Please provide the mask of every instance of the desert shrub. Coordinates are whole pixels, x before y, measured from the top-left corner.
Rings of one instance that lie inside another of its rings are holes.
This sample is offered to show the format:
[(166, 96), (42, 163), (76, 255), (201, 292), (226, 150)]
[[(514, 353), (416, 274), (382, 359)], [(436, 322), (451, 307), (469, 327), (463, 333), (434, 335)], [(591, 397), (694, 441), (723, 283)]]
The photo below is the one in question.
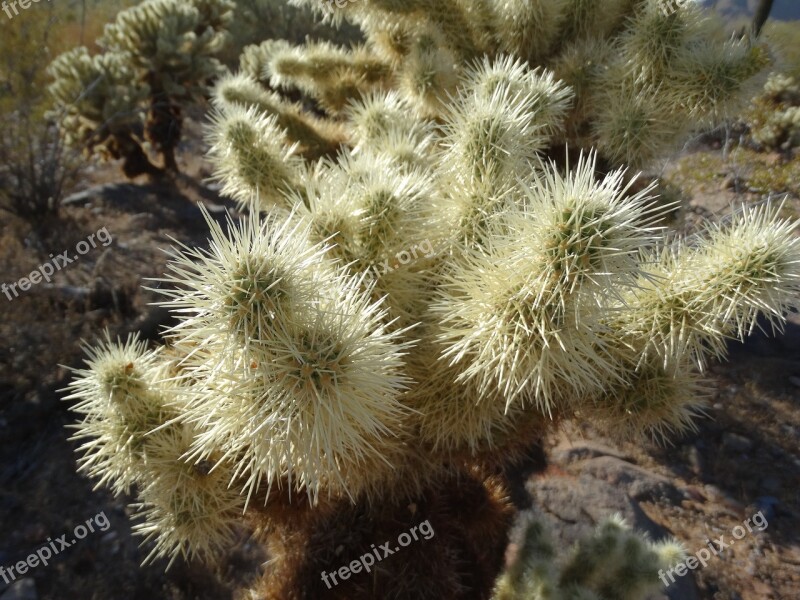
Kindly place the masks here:
[(66, 148), (53, 122), (45, 117), (47, 98), (43, 91), (46, 84), (45, 68), (51, 57), (52, 48), (61, 43), (59, 29), (63, 23), (62, 15), (51, 5), (43, 5), (14, 20), (0, 19), (0, 111), (4, 116), (4, 123), (0, 133), (0, 209), (23, 218), (37, 226), (57, 215), (63, 192), (77, 175), (80, 162), (77, 156)]
[(9, 116), (9, 121), (0, 133), (0, 209), (18, 216), (33, 224), (40, 224), (49, 217), (57, 217), (63, 193), (74, 181), (78, 172), (79, 162), (74, 154), (64, 147), (62, 138), (55, 123), (44, 120), (32, 120), (32, 116), (17, 112)]

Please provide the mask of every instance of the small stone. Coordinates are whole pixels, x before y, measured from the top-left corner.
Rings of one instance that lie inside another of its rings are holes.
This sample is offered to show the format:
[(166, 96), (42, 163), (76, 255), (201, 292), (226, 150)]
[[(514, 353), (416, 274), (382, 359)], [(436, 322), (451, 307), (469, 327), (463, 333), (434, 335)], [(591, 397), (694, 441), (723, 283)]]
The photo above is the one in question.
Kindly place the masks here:
[(690, 485), (682, 489), (682, 491), (689, 499), (693, 501), (702, 503), (706, 501), (706, 497), (700, 489), (695, 486)]
[(728, 175), (722, 179), (720, 186), (721, 189), (726, 190), (731, 190), (737, 188), (740, 182), (739, 182), (738, 178), (732, 175)]
[(738, 513), (743, 513), (745, 507), (739, 502), (724, 492), (717, 486), (710, 484), (706, 484), (704, 487), (705, 494), (709, 501), (716, 503), (720, 505), (720, 510), (724, 512), (728, 511), (738, 515)]
[(753, 442), (744, 436), (734, 433), (723, 433), (722, 443), (723, 449), (732, 452), (743, 453), (748, 451), (753, 447)]
[(630, 457), (618, 449), (607, 446), (603, 444), (587, 440), (582, 440), (575, 442), (566, 441), (553, 448), (550, 452), (549, 458), (552, 463), (564, 467), (579, 462), (603, 456), (610, 456), (625, 461), (630, 461)]
[(38, 595), (37, 593), (34, 579), (28, 577), (28, 578), (21, 579), (12, 583), (0, 597), (0, 600), (38, 600)]
[(782, 485), (781, 480), (777, 477), (773, 475), (770, 475), (763, 478), (760, 484), (761, 489), (768, 493), (773, 494), (778, 493), (782, 489)]
[(800, 377), (794, 376), (790, 376), (788, 379), (791, 384), (797, 387), (800, 387)]
[(109, 531), (109, 532), (103, 535), (101, 539), (101, 542), (105, 543), (109, 543), (115, 540), (118, 536), (118, 534), (114, 531)]
[(702, 455), (700, 450), (695, 444), (689, 447), (688, 455), (688, 459), (691, 471), (695, 475), (699, 477), (703, 474), (703, 464)]
[(770, 598), (774, 598), (774, 591), (772, 587), (765, 583), (755, 579), (751, 581), (754, 592), (759, 595), (757, 597), (767, 599)]
[(778, 499), (772, 496), (762, 496), (757, 498), (754, 504), (757, 513), (760, 512), (768, 523), (776, 516), (776, 508), (780, 503)]

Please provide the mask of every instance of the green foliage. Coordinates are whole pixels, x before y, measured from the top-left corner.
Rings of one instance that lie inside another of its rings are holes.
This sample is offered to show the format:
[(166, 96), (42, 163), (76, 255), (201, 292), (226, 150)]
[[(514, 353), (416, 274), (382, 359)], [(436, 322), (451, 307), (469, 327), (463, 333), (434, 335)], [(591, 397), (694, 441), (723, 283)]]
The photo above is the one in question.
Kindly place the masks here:
[(49, 72), (52, 79), (50, 91), (68, 142), (104, 158), (124, 159), (123, 170), (130, 178), (141, 174), (158, 175), (163, 171), (150, 162), (144, 147), (146, 143), (162, 156), (164, 169), (176, 172), (175, 150), (181, 135), (183, 107), (202, 98), (209, 80), (220, 73), (221, 65), (215, 57), (226, 43), (226, 27), (232, 15), (233, 4), (228, 0), (194, 0), (188, 3), (175, 0), (148, 0), (119, 13), (115, 21), (106, 26), (104, 34), (97, 42), (104, 53), (92, 56), (87, 48), (79, 47), (60, 55), (51, 65)]
[(150, 93), (149, 86), (136, 84), (137, 72), (128, 53), (110, 53), (91, 56), (85, 47), (79, 47), (58, 56), (50, 65), (49, 71), (54, 80), (49, 91), (66, 110), (61, 119), (61, 125), (68, 143), (76, 147), (86, 146), (91, 152), (108, 153), (108, 158), (120, 158), (124, 155), (113, 142), (141, 129), (145, 111), (143, 105)]
[[(751, 138), (760, 148), (779, 150), (790, 152), (800, 144), (800, 82), (800, 52), (797, 41), (800, 30), (800, 21), (787, 22), (771, 21), (764, 27), (763, 36), (768, 42), (776, 57), (776, 69), (769, 77), (759, 95), (755, 97), (743, 115), (743, 119), (750, 129)], [(787, 189), (783, 186), (776, 189)]]

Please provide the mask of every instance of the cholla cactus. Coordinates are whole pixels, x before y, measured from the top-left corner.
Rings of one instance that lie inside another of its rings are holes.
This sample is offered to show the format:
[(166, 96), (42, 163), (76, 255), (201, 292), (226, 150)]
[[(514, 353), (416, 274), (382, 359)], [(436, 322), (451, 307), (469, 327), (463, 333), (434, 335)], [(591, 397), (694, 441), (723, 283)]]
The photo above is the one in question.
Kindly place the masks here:
[(98, 486), (108, 483), (117, 492), (127, 492), (143, 473), (140, 463), (145, 461), (150, 433), (179, 414), (167, 407), (167, 401), (157, 388), (156, 355), (146, 350), (146, 345), (134, 337), (123, 343), (113, 343), (107, 333), (105, 342), (95, 349), (89, 348), (88, 369), (78, 371), (70, 387), (72, 394), (66, 399), (81, 399), (73, 409), (84, 416), (75, 439), (88, 439), (80, 448), (84, 454), (79, 468), (99, 480)]
[[(113, 415), (114, 403), (98, 401), (108, 364), (146, 362), (142, 385), (167, 412), (152, 424), (151, 460), (110, 461), (109, 457), (131, 437), (106, 435), (93, 417), (79, 426), (89, 473), (122, 492), (135, 483), (155, 555), (215, 557), (233, 533), (231, 514), (237, 509), (270, 545), (275, 558), (251, 597), (438, 598), (486, 597), (492, 588), (509, 514), (507, 489), (497, 474), (563, 417), (593, 418), (626, 438), (679, 434), (691, 427), (708, 394), (701, 375), (708, 360), (724, 356), (726, 339), (745, 337), (763, 314), (778, 328), (800, 295), (800, 240), (775, 206), (745, 207), (727, 223), (712, 226), (696, 239), (667, 242), (650, 186), (637, 192), (622, 169), (600, 171), (594, 152), (556, 164), (545, 154), (576, 125), (574, 107), (595, 114), (590, 102), (545, 70), (531, 70), (517, 57), (484, 58), (462, 72), (449, 98), (433, 95), (427, 99), (365, 83), (368, 69), (348, 52), (305, 54), (276, 44), (260, 49), (272, 64), (281, 53), (297, 77), (310, 84), (328, 68), (351, 74), (370, 92), (336, 111), (348, 143), (339, 154), (309, 161), (298, 155), (290, 130), (296, 113), (244, 74), (224, 80), (216, 90), (217, 111), (208, 126), (216, 175), (251, 216), (244, 224), (210, 225), (213, 239), (207, 252), (180, 247), (174, 254), (164, 303), (180, 320), (168, 333), (168, 349), (151, 353), (133, 345), (100, 347), (72, 387), (78, 411)], [(433, 65), (447, 53), (491, 53), (491, 21), (467, 18), (458, 2), (413, 3), (363, 2), (383, 9), (385, 22), (368, 24), (393, 35), (382, 41), (401, 53), (403, 42), (422, 43), (405, 28), (409, 18), (423, 26), (429, 39), (414, 51)], [(651, 547), (609, 525), (586, 548), (612, 544), (614, 572), (562, 570), (560, 578), (586, 587), (588, 597), (639, 598), (656, 576), (659, 562)], [(428, 515), (437, 533), (420, 561), (413, 549), (360, 579), (356, 574), (327, 590), (318, 577), (398, 533), (398, 524), (411, 525)], [(517, 593), (532, 593), (558, 571), (549, 555), (534, 561), (534, 576), (499, 584)], [(587, 51), (585, 13), (564, 13), (564, 29)], [(602, 26), (617, 32), (623, 3), (614, 4)], [(669, 17), (682, 35), (691, 36), (682, 11)], [(556, 2), (559, 7), (579, 7), (589, 15), (595, 3)], [(672, 70), (672, 58), (650, 67)], [(202, 518), (218, 508), (220, 518)]]
[(150, 162), (141, 145), (144, 110), (143, 105), (149, 94), (148, 85), (136, 85), (137, 74), (127, 54), (110, 53), (91, 56), (86, 48), (78, 47), (57, 57), (51, 64), (48, 71), (53, 80), (49, 90), (57, 105), (64, 111), (61, 117), (60, 126), (65, 135), (65, 141), (73, 147), (86, 149), (87, 153), (96, 154), (103, 159), (124, 159), (122, 168), (127, 176), (134, 177), (143, 173), (155, 175), (158, 171)]
[(571, 102), (560, 106), (558, 117), (542, 119), (558, 132), (549, 142), (572, 148), (596, 148), (606, 164), (640, 167), (663, 155), (684, 137), (689, 127), (730, 116), (754, 89), (753, 79), (769, 61), (766, 50), (747, 39), (726, 39), (721, 24), (706, 16), (697, 3), (660, 0), (617, 0), (601, 2), (582, 0), (457, 0), (415, 1), (363, 0), (345, 3), (322, 0), (293, 0), (293, 4), (313, 9), (335, 24), (347, 19), (363, 29), (367, 42), (350, 50), (323, 42), (294, 47), (285, 42), (268, 42), (247, 52), (247, 75), (282, 90), (297, 90), (312, 98), (331, 116), (339, 116), (350, 101), (389, 87), (397, 90), (418, 116), (441, 121), (449, 107), (448, 97), (459, 89), (461, 80), (484, 58), (518, 60), (518, 72), (504, 75), (521, 81), (525, 70), (548, 69), (538, 75), (556, 79), (573, 90)]
[(204, 96), (208, 81), (220, 73), (221, 66), (215, 57), (226, 42), (226, 26), (232, 16), (233, 3), (228, 0), (147, 0), (119, 14), (115, 22), (106, 26), (104, 34), (97, 42), (103, 50), (102, 54), (91, 56), (86, 48), (79, 47), (56, 58), (49, 70), (53, 82), (49, 88), (55, 102), (55, 112), (62, 122), (70, 142), (104, 158), (124, 159), (123, 169), (128, 178), (142, 174), (158, 175), (161, 171), (150, 162), (144, 148), (145, 143), (162, 156), (164, 170), (176, 172), (175, 149), (181, 136), (182, 106)]
[(613, 517), (600, 524), (591, 535), (578, 541), (561, 563), (546, 532), (546, 526), (528, 513), (520, 522), (521, 538), (513, 561), (498, 581), (491, 600), (547, 600), (551, 599), (610, 600), (639, 600), (657, 591), (659, 587), (658, 571), (671, 568), (684, 557), (682, 546), (672, 541), (653, 543), (641, 538), (629, 530), (621, 518)]
[(763, 93), (756, 98), (745, 116), (753, 141), (764, 148), (777, 149), (789, 152), (800, 145), (800, 85), (794, 77), (778, 73), (772, 73), (763, 89)]

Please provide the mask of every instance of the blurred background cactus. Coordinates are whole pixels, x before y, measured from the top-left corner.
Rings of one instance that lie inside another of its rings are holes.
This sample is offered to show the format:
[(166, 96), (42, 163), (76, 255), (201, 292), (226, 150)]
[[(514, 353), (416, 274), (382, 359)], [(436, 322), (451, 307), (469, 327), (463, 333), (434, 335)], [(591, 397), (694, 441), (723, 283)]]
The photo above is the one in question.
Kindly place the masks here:
[[(102, 52), (93, 56), (86, 47), (78, 47), (57, 57), (49, 69), (53, 81), (49, 89), (55, 103), (55, 114), (60, 120), (68, 143), (103, 158), (123, 159), (123, 170), (128, 178), (142, 175), (157, 176), (164, 172), (177, 172), (175, 150), (180, 138), (184, 112), (187, 105), (202, 98), (209, 82), (220, 73), (221, 65), (216, 56), (224, 47), (234, 4), (228, 0), (195, 0), (188, 2), (173, 0), (148, 0), (119, 13), (115, 21), (105, 27), (104, 35), (97, 40)], [(161, 156), (162, 166), (151, 163), (147, 150), (151, 150)]]
[[(747, 38), (729, 39), (691, 3), (655, 0), (514, 2), (361, 0), (350, 4), (301, 1), (333, 22), (348, 18), (364, 29), (365, 41), (347, 49), (318, 41), (302, 46), (271, 40), (243, 50), (240, 73), (220, 78), (213, 92), (214, 112), (207, 126), (215, 177), (250, 217), (221, 226), (210, 219), (210, 249), (177, 248), (159, 288), (177, 320), (162, 349), (148, 350), (134, 339), (99, 345), (69, 387), (78, 413), (83, 471), (118, 493), (136, 488), (142, 533), (154, 543), (152, 557), (197, 557), (212, 561), (224, 551), (238, 522), (248, 523), (272, 556), (251, 598), (489, 598), (550, 597), (565, 590), (584, 598), (641, 598), (658, 584), (658, 571), (680, 554), (674, 546), (647, 544), (612, 521), (562, 560), (531, 523), (517, 559), (496, 583), (512, 513), (508, 490), (513, 469), (561, 419), (575, 417), (599, 423), (618, 437), (664, 439), (692, 428), (709, 394), (702, 374), (710, 361), (726, 356), (726, 339), (742, 339), (763, 322), (779, 328), (800, 297), (800, 241), (776, 204), (745, 208), (688, 241), (669, 236), (652, 186), (638, 184), (622, 165), (640, 168), (679, 142), (691, 124), (714, 121), (739, 104), (769, 61), (766, 50)], [(437, 538), (391, 557), (374, 572), (327, 589), (320, 576), (427, 518)], [(170, 3), (149, 1), (108, 28), (102, 42), (141, 72), (162, 51), (143, 22)], [(170, 71), (137, 80), (148, 97), (188, 98), (203, 88), (182, 58), (175, 60), (190, 80), (174, 89)], [(107, 89), (125, 81), (107, 61), (80, 50), (54, 63), (53, 71), (100, 73)], [(177, 10), (170, 36), (201, 13), (219, 34), (227, 11), (203, 6)], [(141, 102), (88, 93), (89, 140), (109, 102)], [(210, 77), (215, 34), (190, 38)], [(101, 144), (132, 128), (115, 110)], [(154, 132), (179, 116), (170, 109), (147, 119)], [(71, 96), (68, 76), (58, 76), (55, 95)], [(585, 556), (593, 557), (591, 568), (577, 573)], [(175, 146), (160, 137), (163, 153)]]
[(515, 552), (510, 565), (498, 581), (491, 600), (547, 600), (557, 598), (570, 598), (592, 600), (635, 600), (643, 598), (658, 591), (658, 578), (653, 577), (653, 572), (669, 569), (683, 558), (684, 552), (680, 546), (670, 542), (653, 543), (631, 532), (623, 520), (613, 517), (600, 524), (592, 535), (578, 541), (568, 556), (559, 557), (544, 525), (529, 514), (524, 514), (518, 525), (518, 539), (513, 547)]
[(794, 148), (800, 145), (800, 47), (797, 42), (797, 29), (790, 24), (779, 22), (771, 22), (765, 27), (764, 36), (774, 50), (776, 57), (776, 68), (769, 76), (762, 90), (754, 99), (743, 115), (743, 119), (749, 130), (749, 137), (760, 149), (780, 151), (789, 158)]
[(762, 148), (778, 150), (788, 153), (800, 145), (800, 83), (793, 77), (780, 73), (772, 73), (765, 85), (762, 93), (754, 101), (753, 105), (745, 115), (752, 140)]

